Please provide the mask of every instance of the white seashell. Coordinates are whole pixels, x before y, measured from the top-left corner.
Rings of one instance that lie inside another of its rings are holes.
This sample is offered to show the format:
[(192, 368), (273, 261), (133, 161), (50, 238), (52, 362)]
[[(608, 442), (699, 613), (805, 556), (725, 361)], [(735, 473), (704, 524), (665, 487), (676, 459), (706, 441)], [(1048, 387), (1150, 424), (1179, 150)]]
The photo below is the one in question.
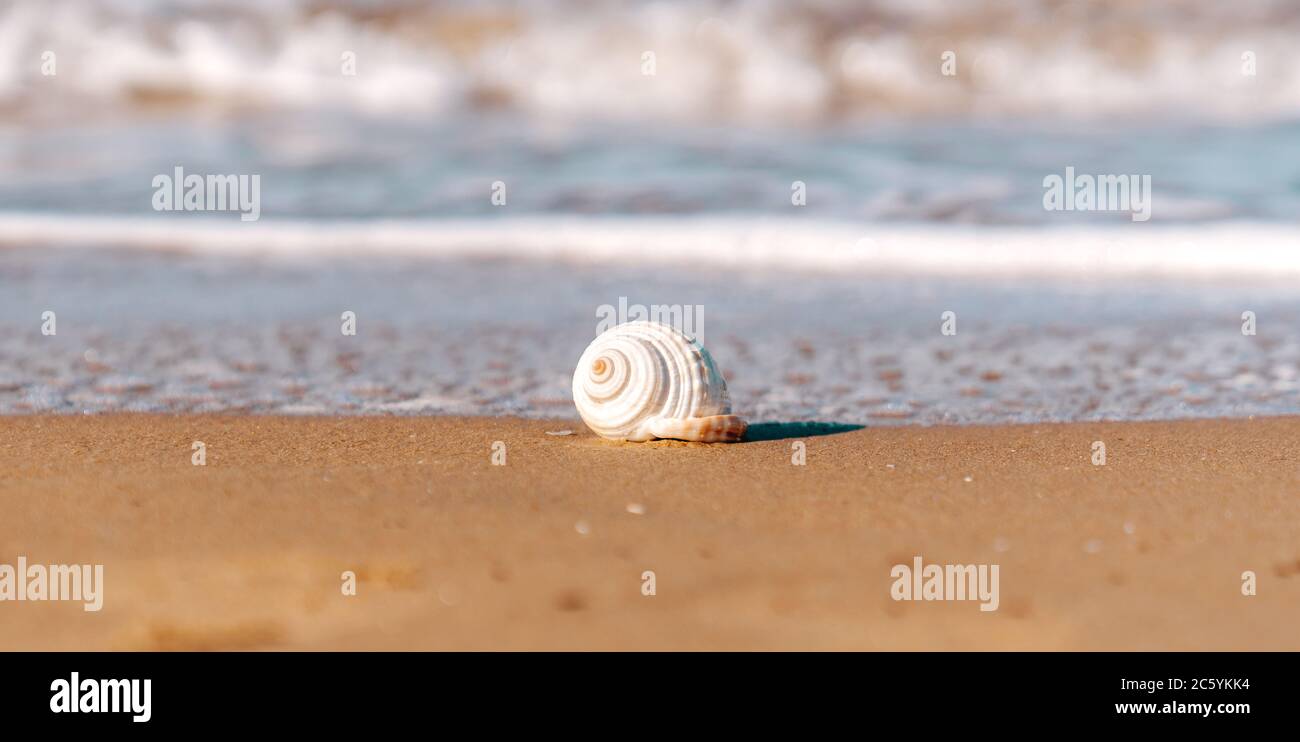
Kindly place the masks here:
[(583, 353), (573, 379), (574, 400), (581, 418), (596, 433), (604, 438), (634, 441), (668, 438), (702, 442), (735, 442), (743, 436), (748, 423), (732, 413), (726, 385), (711, 356), (700, 343), (663, 323), (637, 321), (616, 326), (598, 336)]

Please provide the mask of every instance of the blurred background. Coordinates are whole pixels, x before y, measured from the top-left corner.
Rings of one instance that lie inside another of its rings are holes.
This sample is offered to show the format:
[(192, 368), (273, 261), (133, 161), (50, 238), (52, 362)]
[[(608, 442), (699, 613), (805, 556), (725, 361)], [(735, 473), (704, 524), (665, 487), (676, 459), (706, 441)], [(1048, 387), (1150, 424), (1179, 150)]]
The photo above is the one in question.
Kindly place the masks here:
[[(1291, 2), (820, 1), (816, 2), (436, 2), (277, 0), (13, 0), (0, 5), (0, 247), (0, 412), (203, 411), (456, 413), (573, 417), (567, 381), (605, 303), (704, 305), (706, 337), (731, 381), (736, 405), (760, 417), (910, 423), (1276, 414), (1299, 411), (1296, 327), (1300, 180), (1300, 10)], [(1043, 178), (1072, 166), (1080, 173), (1151, 175), (1153, 220), (1135, 225), (1126, 212), (1044, 211)], [(233, 213), (155, 212), (153, 179), (179, 166), (188, 173), (260, 175), (260, 221), (246, 224)], [(1246, 309), (1260, 315), (1260, 336), (1245, 340), (1239, 328)], [(941, 312), (958, 312), (958, 336), (938, 335)], [(358, 336), (339, 336), (340, 312), (358, 313)], [(39, 334), (44, 310), (58, 312), (58, 336)]]
[[(325, 218), (516, 216), (527, 214), (764, 214), (789, 204), (791, 180), (811, 183), (805, 214), (850, 219), (1012, 224), (1081, 219), (1116, 221), (1118, 215), (1047, 214), (1041, 208), (1041, 177), (1071, 163), (1092, 172), (1153, 173), (1160, 185), (1161, 220), (1233, 218), (1295, 220), (1299, 195), (1300, 9), (1288, 2), (1057, 2), (1052, 0), (813, 2), (419, 2), (387, 0), (13, 0), (0, 8), (0, 162), (5, 210), (137, 214), (147, 207), (151, 176), (183, 163), (193, 172), (261, 172), (267, 216)], [(509, 210), (492, 209), (483, 181), (510, 185)]]

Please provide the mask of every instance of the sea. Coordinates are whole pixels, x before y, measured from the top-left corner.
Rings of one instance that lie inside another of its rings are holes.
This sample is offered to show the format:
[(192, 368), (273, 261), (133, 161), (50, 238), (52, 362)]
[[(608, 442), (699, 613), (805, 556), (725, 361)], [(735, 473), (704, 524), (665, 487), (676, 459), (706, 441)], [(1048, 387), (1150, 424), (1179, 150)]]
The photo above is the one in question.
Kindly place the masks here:
[[(1300, 45), (1300, 8), (1266, 0), (1231, 3), (998, 1), (630, 2), (558, 0), (426, 3), (391, 0), (13, 0), (0, 6), (0, 414), (195, 413), (473, 415), (576, 419), (570, 391), (574, 366), (611, 306), (681, 307), (726, 376), (735, 410), (753, 420), (888, 425), (979, 424), (1300, 414)], [(256, 178), (256, 212), (168, 198), (185, 175)], [(1083, 206), (1081, 176), (1133, 185), (1130, 201)], [(1051, 200), (1051, 182), (1068, 180), (1070, 210)]]

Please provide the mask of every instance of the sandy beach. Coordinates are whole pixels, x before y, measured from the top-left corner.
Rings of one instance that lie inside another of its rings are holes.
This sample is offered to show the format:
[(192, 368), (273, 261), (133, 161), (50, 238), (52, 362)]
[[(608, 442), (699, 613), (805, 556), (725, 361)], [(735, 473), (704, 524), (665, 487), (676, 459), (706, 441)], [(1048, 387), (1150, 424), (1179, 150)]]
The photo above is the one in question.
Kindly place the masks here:
[[(1295, 627), (1300, 604), (1300, 418), (947, 427), (870, 427), (829, 435), (808, 427), (760, 426), (761, 441), (732, 445), (606, 443), (571, 421), (438, 417), (434, 418), (120, 415), (0, 417), (0, 562), (103, 563), (104, 609), (87, 613), (75, 602), (0, 603), (0, 650), (619, 649), (1172, 650), (1300, 649)], [(892, 601), (890, 569), (919, 555), (927, 562), (1000, 565), (999, 610), (982, 613), (975, 602)], [(1257, 596), (1242, 595), (1242, 572), (1257, 574)], [(356, 596), (341, 594), (344, 571), (357, 573)], [(1106, 444), (1106, 465), (1091, 463), (1094, 440)], [(790, 463), (796, 441), (806, 444), (806, 466)], [(206, 444), (206, 465), (192, 465), (194, 441)], [(641, 594), (646, 570), (655, 574), (655, 595)], [(496, 441), (505, 445), (505, 466), (491, 463)]]

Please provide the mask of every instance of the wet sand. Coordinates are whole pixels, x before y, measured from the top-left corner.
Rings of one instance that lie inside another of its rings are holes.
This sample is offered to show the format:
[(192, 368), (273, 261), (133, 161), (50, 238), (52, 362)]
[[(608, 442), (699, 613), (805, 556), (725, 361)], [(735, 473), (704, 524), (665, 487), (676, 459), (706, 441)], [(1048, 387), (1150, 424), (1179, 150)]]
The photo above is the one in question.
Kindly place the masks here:
[[(879, 426), (1027, 424), (1047, 421), (1166, 420), (1300, 413), (1300, 300), (1294, 279), (1201, 281), (1170, 276), (1099, 280), (1093, 273), (1034, 278), (849, 271), (834, 275), (799, 271), (685, 271), (673, 266), (522, 260), (434, 260), (359, 253), (351, 257), (243, 258), (216, 255), (31, 247), (0, 251), (0, 314), (0, 415), (155, 413), (175, 414), (505, 416), (577, 420), (571, 394), (574, 365), (609, 317), (632, 318), (623, 308), (692, 307), (689, 324), (723, 371), (734, 406), (756, 420), (835, 420)], [(57, 310), (57, 335), (43, 335), (38, 320), (46, 310)], [(1258, 313), (1258, 335), (1242, 335), (1243, 307)], [(343, 310), (356, 312), (356, 335), (342, 335)], [(959, 319), (946, 336), (942, 316), (951, 309)], [(1086, 233), (1068, 231), (1072, 245), (1091, 244)], [(1162, 243), (1181, 255), (1181, 243)]]
[[(0, 417), (0, 563), (101, 563), (105, 569), (104, 608), (91, 614), (78, 603), (0, 602), (0, 649), (960, 649), (1300, 649), (1300, 418), (864, 429), (822, 436), (806, 428), (764, 428), (769, 440), (734, 445), (620, 444), (597, 440), (576, 423), (498, 418), (176, 416), (124, 415)], [(999, 564), (1000, 608), (982, 613), (976, 601), (903, 602), (890, 599), (891, 567), (920, 555), (928, 563)], [(1242, 596), (1242, 572), (1256, 572), (1258, 595)], [(343, 596), (341, 574), (357, 573), (357, 595)], [(193, 441), (206, 444), (206, 466), (192, 465)], [(1094, 440), (1106, 443), (1106, 465), (1091, 463)], [(790, 463), (796, 441), (806, 444), (806, 466)], [(655, 572), (655, 595), (641, 594), (646, 570)], [(496, 441), (504, 443), (505, 466), (491, 463)]]

